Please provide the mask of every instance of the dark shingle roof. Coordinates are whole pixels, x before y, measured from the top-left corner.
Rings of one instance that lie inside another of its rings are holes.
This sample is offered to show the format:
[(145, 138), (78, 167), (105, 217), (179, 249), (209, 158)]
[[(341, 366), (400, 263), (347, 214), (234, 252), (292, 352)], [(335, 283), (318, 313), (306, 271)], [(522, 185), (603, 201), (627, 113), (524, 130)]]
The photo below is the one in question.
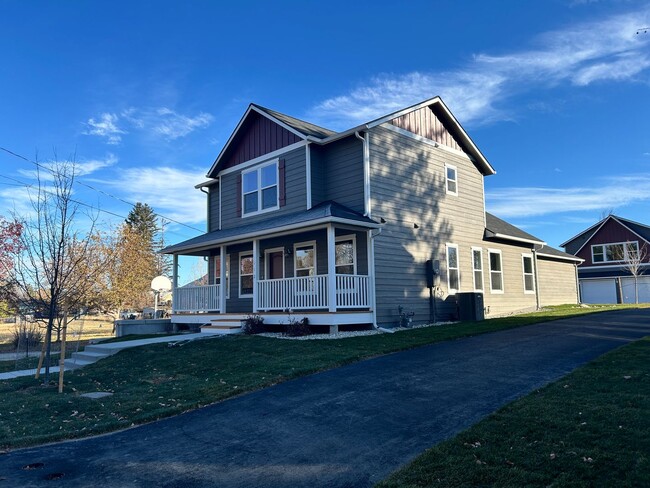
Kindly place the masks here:
[(261, 106), (256, 104), (252, 104), (258, 109), (277, 119), (304, 135), (320, 138), (325, 138), (335, 134), (336, 132), (296, 118), (287, 115)]
[(487, 212), (485, 213), (486, 219), (486, 237), (496, 237), (497, 234), (500, 237), (510, 237), (519, 240), (535, 241), (533, 242), (543, 243), (542, 240)]
[(325, 201), (306, 211), (273, 217), (257, 222), (217, 231), (210, 232), (176, 244), (168, 246), (160, 252), (167, 254), (178, 253), (182, 251), (193, 252), (206, 249), (211, 246), (236, 240), (250, 236), (263, 235), (271, 233), (277, 228), (301, 224), (308, 226), (310, 222), (315, 221), (343, 219), (356, 222), (365, 227), (379, 227), (378, 223), (349, 208), (332, 201)]

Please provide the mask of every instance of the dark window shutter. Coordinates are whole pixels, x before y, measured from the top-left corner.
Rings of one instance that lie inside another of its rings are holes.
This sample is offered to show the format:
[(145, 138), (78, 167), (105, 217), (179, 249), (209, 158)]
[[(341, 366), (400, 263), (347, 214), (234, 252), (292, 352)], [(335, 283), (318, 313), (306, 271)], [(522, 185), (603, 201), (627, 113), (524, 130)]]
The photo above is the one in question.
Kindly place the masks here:
[(236, 213), (237, 217), (241, 217), (242, 213), (242, 176), (240, 172), (237, 177), (237, 199), (236, 197), (237, 204)]
[(279, 163), (278, 171), (279, 175), (279, 204), (281, 208), (286, 205), (285, 179), (285, 160), (280, 158)]

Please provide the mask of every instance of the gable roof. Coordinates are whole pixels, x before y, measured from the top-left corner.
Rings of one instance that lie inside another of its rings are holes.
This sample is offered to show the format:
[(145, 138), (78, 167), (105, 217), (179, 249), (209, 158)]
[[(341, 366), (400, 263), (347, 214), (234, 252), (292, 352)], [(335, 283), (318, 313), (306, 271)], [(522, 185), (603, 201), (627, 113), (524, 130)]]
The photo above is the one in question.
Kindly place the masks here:
[(326, 144), (351, 135), (358, 131), (368, 130), (400, 116), (427, 106), (436, 106), (437, 114), (443, 123), (458, 139), (463, 148), (484, 175), (496, 174), (496, 172), (440, 97), (437, 96), (411, 106), (404, 108), (341, 132), (336, 132), (285, 114), (251, 103), (215, 160), (207, 174), (209, 178), (218, 168), (222, 158), (226, 154), (236, 135), (252, 111), (260, 114), (288, 130), (301, 139), (319, 144)]
[(486, 219), (485, 238), (495, 238), (527, 243), (545, 245), (546, 243), (540, 239), (487, 212), (485, 213)]
[(547, 245), (544, 245), (541, 249), (537, 251), (537, 256), (556, 258), (581, 263), (585, 260), (568, 253), (559, 250), (554, 248)]
[(381, 224), (345, 206), (333, 201), (325, 201), (308, 210), (274, 217), (253, 223), (207, 233), (173, 245), (168, 246), (159, 252), (165, 254), (172, 254), (182, 252), (196, 252), (213, 247), (220, 244), (271, 234), (283, 230), (299, 229), (313, 225), (318, 225), (330, 222), (348, 223), (368, 228), (378, 228)]
[(579, 240), (581, 245), (576, 251), (576, 255), (589, 241), (609, 220), (613, 220), (637, 235), (650, 244), (650, 226), (645, 225), (640, 223), (611, 214), (610, 215), (561, 244), (561, 247), (565, 247), (574, 241)]

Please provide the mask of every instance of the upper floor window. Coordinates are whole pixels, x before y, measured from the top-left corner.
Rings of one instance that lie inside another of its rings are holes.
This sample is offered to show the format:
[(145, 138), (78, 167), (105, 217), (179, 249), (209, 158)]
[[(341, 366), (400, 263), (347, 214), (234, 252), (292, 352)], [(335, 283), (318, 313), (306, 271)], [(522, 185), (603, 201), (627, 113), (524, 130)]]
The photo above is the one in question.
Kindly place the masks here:
[(533, 266), (533, 255), (522, 255), (523, 278), (524, 286), (524, 293), (534, 293), (535, 291), (534, 269)]
[(488, 250), (489, 258), (490, 281), (491, 293), (504, 293), (503, 275), (502, 260), (501, 250)]
[(629, 259), (634, 259), (638, 254), (638, 242), (632, 242), (618, 243), (595, 245), (592, 246), (592, 263), (615, 262), (625, 261)]
[(460, 289), (460, 276), (459, 272), (458, 251), (458, 246), (453, 244), (447, 244), (447, 259), (448, 281), (448, 290), (450, 294), (454, 293)]
[(278, 186), (279, 177), (278, 162), (277, 160), (272, 163), (257, 167), (242, 173), (242, 215), (246, 216), (272, 210), (279, 208), (279, 190)]
[(453, 195), (458, 195), (457, 169), (454, 165), (445, 164), (446, 189), (446, 193)]

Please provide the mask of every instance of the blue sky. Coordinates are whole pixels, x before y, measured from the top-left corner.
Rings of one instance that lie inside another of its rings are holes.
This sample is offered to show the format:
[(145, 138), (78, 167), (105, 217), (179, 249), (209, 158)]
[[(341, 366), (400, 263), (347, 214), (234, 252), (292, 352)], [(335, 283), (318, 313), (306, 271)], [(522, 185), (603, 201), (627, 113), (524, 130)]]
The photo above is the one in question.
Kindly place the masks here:
[[(311, 2), (122, 1), (53, 2), (1, 0), (0, 7), (0, 146), (32, 159), (65, 159), (74, 154), (82, 173), (79, 180), (129, 202), (146, 201), (159, 213), (199, 230), (170, 223), (166, 237), (170, 244), (196, 235), (205, 228), (205, 195), (195, 190), (250, 101), (335, 129), (342, 129), (440, 94), (498, 173), (486, 179), (487, 209), (555, 246), (597, 221), (606, 210), (650, 225), (650, 32), (635, 34), (639, 28), (650, 27), (650, 3), (637, 1), (549, 0), (542, 2), (507, 1)], [(25, 208), (25, 189), (0, 176), (0, 215)], [(75, 198), (124, 217), (130, 206), (78, 184)], [(32, 184), (34, 165), (0, 151), (0, 175)], [(101, 221), (112, 225), (120, 219), (102, 212)]]

